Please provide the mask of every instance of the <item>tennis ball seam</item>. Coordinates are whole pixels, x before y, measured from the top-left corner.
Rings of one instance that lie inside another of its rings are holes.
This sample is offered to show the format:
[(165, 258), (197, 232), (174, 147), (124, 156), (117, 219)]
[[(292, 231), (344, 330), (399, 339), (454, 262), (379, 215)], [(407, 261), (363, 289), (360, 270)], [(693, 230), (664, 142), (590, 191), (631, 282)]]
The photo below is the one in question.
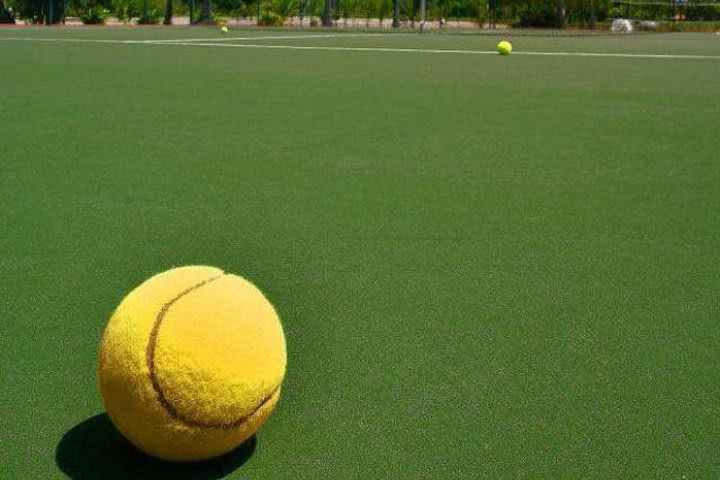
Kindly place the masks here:
[(165, 303), (158, 312), (150, 335), (146, 352), (146, 361), (152, 386), (156, 394), (158, 402), (171, 417), (191, 427), (230, 429), (238, 427), (263, 407), (280, 389), (279, 385), (263, 398), (257, 406), (248, 414), (240, 418), (226, 422), (204, 422), (185, 417), (179, 413), (166, 396), (158, 379), (155, 366), (155, 355), (160, 327), (171, 306), (181, 299), (194, 291), (219, 279), (228, 274), (224, 272), (222, 274), (211, 277), (187, 288)]

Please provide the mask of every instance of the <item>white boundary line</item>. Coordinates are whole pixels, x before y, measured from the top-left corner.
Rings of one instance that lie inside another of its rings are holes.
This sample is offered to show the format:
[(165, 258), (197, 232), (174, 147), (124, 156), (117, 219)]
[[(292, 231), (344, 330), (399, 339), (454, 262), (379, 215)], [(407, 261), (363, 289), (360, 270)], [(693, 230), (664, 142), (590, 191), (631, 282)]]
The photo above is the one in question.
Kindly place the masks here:
[(167, 39), (149, 40), (145, 42), (154, 43), (164, 43), (219, 42), (255, 40), (276, 40), (299, 39), (317, 39), (326, 38), (349, 37), (367, 37), (378, 36), (376, 37), (391, 35), (390, 33), (359, 33), (355, 34), (351, 33), (343, 33), (339, 34), (317, 34), (295, 35), (273, 36), (261, 36), (239, 37), (227, 37), (217, 38), (219, 37), (196, 39)]
[(299, 39), (312, 39), (346, 37), (367, 37), (376, 36), (378, 37), (392, 35), (387, 33), (360, 33), (356, 34), (319, 34), (297, 35), (273, 36), (264, 36), (209, 38), (166, 39), (140, 40), (120, 40), (98, 39), (58, 38), (22, 37), (0, 37), (0, 41), (4, 40), (11, 41), (58, 42), (77, 43), (99, 43), (122, 44), (186, 44), (190, 45), (196, 42), (219, 42), (257, 40), (276, 40)]
[(114, 40), (92, 39), (62, 38), (11, 37), (4, 37), (0, 36), (0, 41), (34, 42), (44, 42), (67, 43), (84, 43), (115, 44), (163, 44), (153, 40)]
[[(442, 49), (398, 48), (376, 47), (348, 47), (314, 46), (276, 45), (250, 44), (236, 44), (200, 43), (174, 43), (174, 45), (219, 46), (227, 47), (279, 49), (296, 50), (319, 50), (330, 51), (383, 52), (412, 53), (462, 54), (471, 55), (498, 55), (498, 51), (490, 50), (464, 50)], [(522, 51), (513, 53), (513, 55), (540, 56), (567, 56), (590, 57), (629, 58), (670, 59), (716, 59), (720, 60), (720, 56), (700, 55), (643, 54), (596, 53), (570, 52), (533, 52)]]
[[(189, 39), (185, 41), (141, 40), (117, 40), (58, 38), (6, 37), (0, 37), (0, 41), (53, 42), (68, 43), (134, 44), (177, 46), (195, 46), (241, 48), (266, 49), (335, 51), (368, 52), (421, 53), (438, 54), (489, 55), (499, 55), (495, 50), (463, 50), (441, 49), (401, 48), (377, 47), (347, 47), (280, 45), (209, 43), (199, 40), (193, 41)], [(668, 59), (703, 59), (720, 60), (720, 55), (660, 54), (635, 54), (613, 53), (571, 52), (535, 52), (521, 51), (511, 54), (525, 56), (562, 56), (612, 58)], [(270, 37), (254, 37), (251, 39), (270, 39)], [(346, 36), (344, 33), (337, 36)]]

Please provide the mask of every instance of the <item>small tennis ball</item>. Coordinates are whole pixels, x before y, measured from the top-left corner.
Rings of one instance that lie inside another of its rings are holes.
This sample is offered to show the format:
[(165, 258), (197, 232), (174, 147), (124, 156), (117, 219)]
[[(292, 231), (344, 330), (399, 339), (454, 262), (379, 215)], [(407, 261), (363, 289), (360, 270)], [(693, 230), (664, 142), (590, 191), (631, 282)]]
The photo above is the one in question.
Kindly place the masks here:
[(99, 357), (99, 386), (109, 417), (120, 432), (135, 446), (149, 455), (172, 461), (195, 461), (219, 456), (237, 447), (256, 432), (269, 416), (278, 402), (286, 367), (286, 348), (283, 330), (276, 311), (256, 286), (241, 277), (208, 266), (191, 266), (172, 269), (152, 277), (130, 292), (119, 305), (108, 323), (101, 342)]
[(512, 51), (512, 44), (508, 41), (502, 40), (504, 41), (500, 41), (497, 45), (497, 51), (502, 55), (509, 55)]
[(228, 28), (226, 26), (222, 26), (224, 27), (220, 27), (222, 28), (220, 29), (222, 34), (227, 34), (228, 32)]

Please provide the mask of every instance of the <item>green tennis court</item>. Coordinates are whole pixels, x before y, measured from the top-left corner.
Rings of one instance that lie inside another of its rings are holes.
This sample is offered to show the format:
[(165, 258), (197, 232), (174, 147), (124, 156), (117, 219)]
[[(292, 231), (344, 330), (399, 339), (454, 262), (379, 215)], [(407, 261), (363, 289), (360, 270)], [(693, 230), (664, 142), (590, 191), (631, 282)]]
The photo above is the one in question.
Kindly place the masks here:
[[(504, 58), (493, 51), (500, 36), (457, 34), (344, 34), (340, 32), (244, 29), (221, 36), (215, 28), (0, 28), (0, 248), (3, 279), (0, 291), (0, 479), (138, 479), (563, 478), (711, 479), (720, 477), (720, 135), (720, 36), (707, 34), (597, 35), (509, 35), (516, 53)], [(199, 464), (168, 464), (141, 456), (114, 430), (104, 411), (97, 384), (98, 345), (107, 320), (123, 296), (149, 276), (178, 265), (214, 265), (254, 281), (278, 309), (288, 341), (288, 368), (278, 409), (255, 437), (229, 456)]]

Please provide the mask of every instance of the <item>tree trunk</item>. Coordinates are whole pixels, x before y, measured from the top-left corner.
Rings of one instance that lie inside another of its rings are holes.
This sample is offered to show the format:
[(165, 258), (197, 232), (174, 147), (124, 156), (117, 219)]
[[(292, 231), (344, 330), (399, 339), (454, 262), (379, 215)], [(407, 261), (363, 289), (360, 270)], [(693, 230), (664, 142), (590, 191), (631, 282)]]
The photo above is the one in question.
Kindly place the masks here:
[(325, 5), (322, 17), (322, 25), (328, 27), (332, 26), (334, 9), (334, 0), (325, 0)]
[(64, 16), (64, 6), (62, 0), (45, 0), (41, 2), (40, 9), (40, 16), (46, 25), (56, 24), (61, 22)]
[(203, 23), (208, 24), (212, 22), (212, 0), (202, 0), (201, 17), (200, 22)]
[(392, 27), (397, 29), (400, 25), (399, 16), (399, 0), (393, 0), (393, 16)]
[(565, 29), (565, 7), (564, 0), (556, 0), (556, 28), (561, 29)]
[(166, 0), (165, 12), (164, 21), (163, 20), (164, 25), (172, 25), (173, 21), (173, 0)]

